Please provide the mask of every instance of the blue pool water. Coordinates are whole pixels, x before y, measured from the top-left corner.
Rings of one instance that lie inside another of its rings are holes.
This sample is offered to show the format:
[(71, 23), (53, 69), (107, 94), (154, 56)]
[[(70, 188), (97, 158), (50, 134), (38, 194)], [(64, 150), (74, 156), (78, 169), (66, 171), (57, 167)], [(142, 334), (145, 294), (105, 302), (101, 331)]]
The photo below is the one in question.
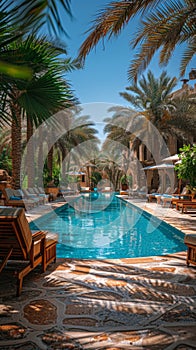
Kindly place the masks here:
[(91, 259), (112, 259), (163, 255), (185, 250), (185, 246), (182, 240), (184, 236), (182, 232), (161, 221), (130, 204), (118, 198), (113, 194), (85, 194), (79, 199), (75, 200), (36, 220), (30, 224), (32, 230), (36, 229), (47, 230), (58, 234), (57, 257), (66, 258)]

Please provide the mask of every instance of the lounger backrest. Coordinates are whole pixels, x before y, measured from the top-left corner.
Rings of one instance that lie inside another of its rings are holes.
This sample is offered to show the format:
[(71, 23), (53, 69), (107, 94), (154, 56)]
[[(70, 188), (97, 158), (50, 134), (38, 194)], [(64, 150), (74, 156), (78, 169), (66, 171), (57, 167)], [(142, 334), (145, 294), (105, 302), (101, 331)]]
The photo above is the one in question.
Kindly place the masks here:
[(39, 192), (41, 193), (45, 193), (45, 191), (42, 187), (38, 187)]
[(159, 186), (157, 190), (157, 193), (162, 193), (162, 186)]
[(34, 187), (32, 190), (34, 194), (38, 195), (41, 194), (38, 189), (39, 188)]
[(170, 194), (171, 192), (171, 187), (169, 186), (164, 193), (166, 194)]
[(5, 192), (6, 200), (9, 200), (10, 198), (10, 197), (14, 196), (14, 190), (10, 188), (5, 188)]
[(14, 190), (14, 196), (23, 198), (24, 196), (24, 195), (21, 189), (17, 189), (19, 190)]
[(23, 189), (22, 192), (23, 192), (23, 196), (28, 198), (29, 194), (28, 190), (27, 189)]
[(30, 250), (32, 245), (32, 234), (30, 230), (29, 225), (25, 216), (25, 212), (23, 208), (17, 208), (19, 209), (4, 207), (6, 208), (0, 208), (0, 256), (3, 256), (3, 253), (8, 251), (13, 246), (12, 258), (18, 260), (20, 259), (24, 260), (28, 259)]
[(188, 188), (187, 190), (186, 185), (181, 192), (181, 195), (185, 195), (189, 193)]
[(22, 191), (20, 189), (12, 191), (14, 192), (14, 196), (15, 196), (22, 199), (23, 195)]
[(177, 187), (173, 190), (173, 194), (178, 194), (179, 190), (179, 188)]
[(27, 190), (30, 196), (33, 197), (34, 196), (36, 198), (40, 197), (39, 196), (39, 194), (37, 194), (34, 188), (28, 188)]

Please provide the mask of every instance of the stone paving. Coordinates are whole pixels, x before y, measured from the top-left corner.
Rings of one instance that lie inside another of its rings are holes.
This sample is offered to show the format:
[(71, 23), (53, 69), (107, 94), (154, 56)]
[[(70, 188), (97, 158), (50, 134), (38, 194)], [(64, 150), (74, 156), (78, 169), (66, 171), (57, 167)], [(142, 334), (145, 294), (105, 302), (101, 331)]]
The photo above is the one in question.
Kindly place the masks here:
[[(15, 279), (11, 270), (4, 269), (0, 276), (0, 350), (30, 350), (75, 349), (118, 350), (122, 349), (183, 350), (196, 349), (196, 266), (186, 267), (186, 251), (172, 255), (133, 259), (99, 260), (83, 260), (57, 259), (56, 264), (51, 264), (45, 273), (40, 273), (39, 267), (25, 277), (21, 297), (15, 297), (16, 289)], [(155, 205), (135, 200), (134, 204), (154, 214), (175, 226), (181, 227), (187, 232), (195, 232), (196, 219), (194, 214), (179, 214), (174, 210), (156, 207)], [(37, 216), (35, 210), (31, 217)], [(62, 203), (54, 203), (54, 207)]]

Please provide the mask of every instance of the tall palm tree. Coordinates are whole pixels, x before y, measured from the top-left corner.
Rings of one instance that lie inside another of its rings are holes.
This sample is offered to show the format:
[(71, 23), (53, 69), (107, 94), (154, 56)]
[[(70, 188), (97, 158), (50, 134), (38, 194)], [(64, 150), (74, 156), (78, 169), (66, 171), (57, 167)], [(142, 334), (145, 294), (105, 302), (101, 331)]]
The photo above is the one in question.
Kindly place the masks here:
[(63, 60), (59, 60), (59, 54), (63, 52), (44, 40), (44, 38), (40, 39), (31, 36), (22, 41), (20, 41), (4, 48), (2, 54), (8, 62), (12, 61), (12, 55), (14, 55), (15, 59), (21, 68), (26, 62), (31, 67), (33, 74), (31, 80), (16, 79), (2, 75), (1, 79), (0, 88), (2, 95), (2, 115), (6, 117), (9, 111), (12, 119), (12, 148), (13, 170), (13, 176), (16, 188), (20, 187), (21, 144), (21, 118), (24, 117), (28, 119), (28, 139), (31, 135), (33, 125), (38, 126), (41, 122), (49, 117), (59, 109), (64, 108), (71, 105), (74, 100), (73, 95), (69, 86), (61, 77), (61, 74), (64, 64)]
[(132, 143), (133, 150), (137, 150), (139, 145), (143, 143), (153, 156), (156, 162), (159, 162), (161, 157), (161, 149), (163, 153), (166, 151), (164, 146), (163, 139), (166, 140), (170, 131), (168, 128), (168, 121), (171, 117), (170, 111), (171, 111), (173, 104), (171, 98), (171, 93), (176, 84), (176, 78), (171, 78), (167, 76), (166, 72), (162, 72), (159, 78), (155, 78), (152, 72), (148, 71), (147, 76), (148, 77), (142, 76), (138, 83), (135, 83), (127, 88), (127, 91), (119, 94), (126, 99), (135, 109), (136, 107), (137, 114), (129, 119), (126, 130), (131, 134), (130, 140)]
[[(109, 110), (114, 112), (113, 116), (104, 120), (106, 123), (104, 131), (107, 135), (102, 147), (103, 150), (109, 153), (115, 154), (118, 160), (119, 169), (115, 165), (115, 171), (117, 172), (117, 176), (113, 180), (115, 184), (116, 190), (119, 186), (120, 177), (124, 174), (126, 177), (129, 171), (130, 173), (130, 166), (133, 159), (134, 150), (138, 148), (138, 140), (137, 133), (128, 130), (128, 126), (131, 122), (131, 120), (134, 120), (134, 124), (136, 124), (138, 113), (130, 108), (120, 107), (114, 107)], [(141, 131), (139, 127), (140, 133)], [(110, 170), (110, 172), (113, 167)]]
[(82, 45), (79, 52), (79, 59), (84, 60), (90, 50), (96, 46), (100, 40), (106, 37), (118, 36), (123, 28), (137, 15), (140, 19), (140, 27), (136, 30), (135, 38), (132, 43), (132, 47), (139, 50), (129, 69), (128, 74), (129, 78), (136, 80), (139, 74), (146, 69), (155, 53), (159, 50), (160, 64), (166, 64), (171, 56), (174, 50), (178, 44), (186, 43), (186, 48), (183, 53), (181, 61), (181, 65), (180, 74), (183, 75), (188, 64), (194, 56), (196, 49), (196, 5), (195, 0), (171, 0), (167, 2), (163, 0), (123, 0), (119, 1), (114, 1), (110, 3), (102, 10), (98, 14), (92, 26), (89, 30), (90, 33)]
[[(169, 135), (176, 136), (184, 140), (190, 140), (194, 135), (194, 129), (196, 101), (195, 94), (189, 94), (185, 92), (179, 97), (174, 97), (172, 91), (176, 85), (176, 78), (171, 78), (163, 71), (159, 78), (155, 78), (152, 72), (148, 71), (147, 77), (142, 76), (140, 80), (127, 88), (126, 90), (131, 92), (120, 93), (120, 95), (126, 99), (138, 112), (137, 118), (132, 118), (128, 127), (128, 130), (136, 130), (140, 127), (140, 134), (144, 139), (145, 131), (145, 119), (153, 124), (164, 139), (166, 142)], [(136, 121), (141, 119), (141, 123), (136, 126)], [(141, 118), (142, 114), (145, 118)]]
[(61, 150), (62, 168), (62, 176), (68, 171), (71, 164), (71, 162), (79, 166), (83, 166), (86, 161), (91, 158), (91, 151), (98, 152), (98, 148), (99, 140), (96, 135), (99, 132), (94, 128), (95, 123), (89, 120), (89, 116), (77, 116), (77, 113), (72, 113), (69, 118), (67, 125), (67, 130), (65, 134), (56, 142), (56, 147)]
[[(139, 145), (144, 144), (150, 152), (157, 163), (168, 153), (166, 145), (169, 136), (176, 136), (184, 142), (193, 142), (195, 137), (194, 125), (195, 123), (196, 107), (194, 94), (189, 95), (184, 94), (179, 98), (175, 98), (171, 93), (176, 83), (176, 79), (168, 77), (164, 71), (157, 80), (150, 70), (145, 78), (144, 75), (139, 82), (132, 85), (127, 88), (127, 92), (121, 93), (121, 96), (125, 98), (132, 106), (136, 108), (135, 114), (130, 108), (118, 108), (115, 112), (113, 118), (108, 118), (105, 130), (108, 134), (103, 146), (108, 147), (112, 147), (111, 140), (118, 141), (127, 146), (130, 141), (132, 151), (138, 151)], [(141, 177), (141, 173), (139, 169), (137, 171), (137, 164), (133, 164), (137, 179)], [(129, 153), (127, 158), (132, 162), (132, 152)]]
[(130, 121), (131, 117), (136, 117), (134, 116), (138, 113), (137, 112), (128, 108), (124, 108), (116, 106), (109, 109), (109, 112), (113, 112), (114, 113), (112, 117), (105, 118), (104, 121), (106, 124), (103, 131), (106, 135), (107, 133), (107, 137), (103, 144), (104, 148), (106, 146), (107, 148), (107, 141), (111, 139), (127, 147), (129, 147), (130, 138), (130, 134), (127, 130), (127, 126)]
[(186, 92), (179, 97), (174, 97), (173, 102), (173, 107), (171, 111), (171, 118), (168, 122), (168, 129), (170, 129), (170, 132), (174, 134), (179, 140), (182, 140), (182, 144), (186, 144), (190, 143), (193, 144), (196, 140), (196, 127), (195, 129), (196, 121), (196, 94), (189, 94)]
[[(104, 146), (102, 152), (99, 157), (97, 164), (99, 169), (104, 171), (107, 175), (107, 176), (115, 191), (119, 191), (119, 185), (120, 179), (123, 174), (123, 172), (120, 165), (121, 165), (121, 155), (119, 152), (115, 152), (118, 150), (114, 148), (116, 147), (108, 147)], [(107, 146), (109, 146), (108, 143)]]
[(38, 169), (35, 164), (36, 176), (39, 182), (42, 176), (43, 168), (44, 167), (46, 181), (52, 180), (57, 169), (61, 170), (62, 178), (63, 179), (65, 173), (71, 170), (70, 167), (75, 166), (78, 170), (85, 164), (86, 160), (91, 159), (92, 150), (98, 151), (98, 145), (99, 141), (96, 135), (97, 131), (94, 126), (94, 122), (90, 121), (89, 116), (80, 116), (78, 106), (73, 107), (64, 109), (60, 111), (51, 118), (43, 123), (34, 134), (35, 143), (37, 144), (36, 157)]
[(167, 131), (167, 121), (170, 117), (170, 110), (172, 107), (171, 93), (177, 83), (177, 78), (170, 78), (164, 70), (161, 74), (157, 79), (152, 72), (148, 70), (147, 77), (143, 76), (142, 77), (137, 84), (136, 82), (125, 89), (129, 92), (123, 92), (119, 94), (126, 99), (138, 112), (144, 114), (148, 120), (150, 120), (157, 129), (162, 132)]

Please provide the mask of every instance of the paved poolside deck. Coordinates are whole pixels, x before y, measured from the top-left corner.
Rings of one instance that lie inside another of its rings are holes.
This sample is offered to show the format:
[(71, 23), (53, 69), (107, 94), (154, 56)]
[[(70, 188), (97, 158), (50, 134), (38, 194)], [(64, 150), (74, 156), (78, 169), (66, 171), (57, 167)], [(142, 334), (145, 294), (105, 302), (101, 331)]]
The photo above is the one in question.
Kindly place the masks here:
[[(173, 350), (171, 349), (185, 350), (196, 349), (196, 267), (186, 267), (186, 251), (171, 255), (132, 259), (100, 260), (85, 260), (57, 259), (56, 264), (51, 264), (46, 272), (41, 275), (39, 268), (35, 270), (25, 278), (22, 293), (19, 298), (15, 297), (16, 286), (12, 273), (4, 270), (0, 277), (0, 350), (6, 350), (76, 349), (116, 350), (124, 349)], [(134, 204), (161, 218), (178, 228), (182, 229), (185, 233), (189, 232), (196, 233), (196, 217), (194, 213), (186, 214), (179, 214), (176, 210), (159, 207), (154, 203), (148, 203), (135, 199)], [(47, 211), (47, 205), (28, 214), (28, 219), (31, 220)], [(52, 207), (63, 205), (59, 202), (54, 202)]]

